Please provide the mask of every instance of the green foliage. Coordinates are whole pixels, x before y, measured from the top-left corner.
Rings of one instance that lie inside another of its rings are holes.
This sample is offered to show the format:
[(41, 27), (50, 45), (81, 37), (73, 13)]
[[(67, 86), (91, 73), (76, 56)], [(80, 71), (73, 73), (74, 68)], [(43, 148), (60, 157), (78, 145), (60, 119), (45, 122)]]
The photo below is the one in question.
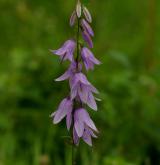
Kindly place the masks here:
[[(160, 41), (160, 5), (159, 1), (149, 0), (150, 1), (142, 0), (124, 0), (120, 1), (114, 0), (89, 1), (84, 0), (84, 2), (91, 11), (93, 15), (93, 27), (95, 31), (95, 37), (94, 39), (95, 47), (93, 51), (103, 64), (99, 67), (95, 68), (94, 72), (88, 74), (89, 80), (100, 90), (102, 102), (98, 103), (99, 109), (98, 113), (90, 112), (100, 131), (99, 139), (94, 140), (94, 148), (89, 148), (82, 141), (80, 147), (76, 151), (77, 165), (156, 165), (160, 164), (160, 113), (159, 109), (160, 105), (160, 79), (159, 75), (160, 63), (160, 51), (159, 47)], [(67, 1), (61, 0), (33, 0), (0, 0), (0, 7), (0, 93), (0, 165), (40, 165), (44, 162), (45, 165), (51, 164), (60, 165), (71, 165), (71, 149), (67, 139), (63, 136), (69, 136), (64, 123), (54, 126), (49, 116), (52, 112), (56, 110), (60, 100), (68, 93), (68, 87), (66, 83), (56, 83), (52, 80), (63, 73), (67, 66), (66, 64), (60, 65), (57, 57), (51, 55), (48, 50), (58, 48), (63, 41), (74, 34), (68, 24), (69, 17), (75, 4), (74, 0)]]

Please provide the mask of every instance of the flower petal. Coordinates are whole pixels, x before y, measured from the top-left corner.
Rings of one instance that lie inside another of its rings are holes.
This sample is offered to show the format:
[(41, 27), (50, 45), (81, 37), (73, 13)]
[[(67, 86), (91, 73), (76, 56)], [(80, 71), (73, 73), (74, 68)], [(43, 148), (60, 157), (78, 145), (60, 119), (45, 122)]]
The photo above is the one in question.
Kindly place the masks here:
[(92, 137), (97, 138), (97, 134), (96, 136), (95, 133), (90, 129), (88, 129), (89, 132)]
[(77, 73), (76, 75), (81, 83), (88, 85), (90, 85), (90, 83), (87, 79), (85, 75), (82, 73)]
[(90, 85), (90, 88), (91, 92), (98, 94), (99, 94), (99, 91), (92, 85)]
[(79, 143), (79, 138), (76, 132), (75, 128), (73, 128), (73, 140), (75, 145), (78, 145)]
[(87, 105), (94, 110), (97, 111), (97, 106), (96, 102), (92, 93), (90, 92), (88, 95)]
[(77, 96), (78, 90), (77, 86), (73, 87), (75, 88), (71, 88), (71, 100), (72, 100)]
[(78, 94), (82, 102), (86, 103), (88, 99), (88, 87), (82, 84), (80, 86), (79, 84), (78, 93)]
[(56, 55), (63, 55), (66, 51), (67, 50), (63, 47), (60, 48), (56, 50), (50, 50), (50, 52)]
[(67, 114), (66, 118), (66, 122), (67, 128), (69, 130), (71, 126), (72, 120), (72, 110), (71, 108)]
[(90, 133), (86, 130), (85, 130), (82, 138), (83, 138), (84, 141), (90, 146), (92, 146), (92, 141)]
[(59, 77), (60, 78), (55, 79), (55, 81), (63, 81), (69, 78), (71, 74), (70, 73), (69, 71), (66, 71), (64, 74)]
[(79, 115), (78, 113), (80, 119), (83, 120), (86, 125), (90, 128), (97, 132), (98, 132), (98, 131), (94, 123), (91, 119), (88, 112), (84, 109), (80, 109), (79, 111)]
[(54, 117), (56, 113), (56, 111), (54, 112), (50, 115), (50, 117)]
[(78, 119), (76, 119), (74, 125), (76, 132), (78, 136), (78, 137), (82, 137), (84, 130), (84, 123)]
[(57, 109), (56, 113), (54, 117), (54, 121), (53, 119), (54, 124), (56, 124), (60, 122), (66, 115), (68, 111), (72, 109), (72, 101), (68, 100), (69, 99), (66, 99), (62, 100), (62, 101), (59, 106), (58, 111)]

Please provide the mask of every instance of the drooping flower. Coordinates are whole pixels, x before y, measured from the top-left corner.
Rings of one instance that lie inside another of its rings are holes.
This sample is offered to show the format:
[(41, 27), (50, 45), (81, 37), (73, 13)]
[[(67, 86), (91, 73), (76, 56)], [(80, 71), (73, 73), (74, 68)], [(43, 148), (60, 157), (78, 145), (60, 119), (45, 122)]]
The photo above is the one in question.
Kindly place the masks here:
[(82, 36), (84, 40), (88, 45), (90, 48), (93, 48), (93, 43), (91, 38), (89, 34), (84, 30), (83, 32), (82, 30)]
[(83, 28), (89, 35), (94, 36), (94, 33), (91, 27), (84, 18), (83, 20), (82, 18), (81, 23), (81, 24)]
[(94, 138), (98, 138), (97, 137), (92, 130), (91, 128), (90, 130), (90, 128), (86, 126), (84, 130), (84, 132), (82, 138), (88, 145), (92, 146), (92, 137)]
[(61, 60), (64, 61), (68, 59), (69, 60), (72, 62), (73, 60), (73, 55), (75, 50), (76, 44), (76, 42), (75, 41), (71, 39), (72, 40), (67, 40), (60, 49), (56, 50), (51, 50), (52, 53), (56, 55), (60, 56)]
[(97, 89), (87, 80), (86, 76), (82, 73), (75, 73), (70, 79), (71, 96), (71, 98), (72, 100), (78, 97), (82, 102), (86, 104), (91, 108), (94, 110), (97, 110), (97, 105), (94, 97), (93, 94), (94, 93), (98, 94), (99, 93)]
[[(93, 131), (93, 130), (88, 127), (85, 125), (84, 132), (82, 136), (82, 139), (90, 146), (92, 146), (92, 136), (93, 138), (97, 138), (97, 137)], [(73, 128), (73, 140), (75, 145), (79, 145), (79, 141), (80, 139), (77, 134), (75, 128)]]
[(81, 137), (82, 137), (85, 142), (90, 145), (92, 145), (92, 142), (91, 137), (96, 137), (94, 138), (98, 137), (94, 134), (94, 132), (98, 132), (98, 131), (94, 123), (91, 119), (88, 113), (85, 109), (81, 108), (76, 110), (75, 109), (74, 116), (74, 128), (73, 132), (74, 142), (76, 144), (78, 144), (80, 136)]
[(72, 114), (73, 106), (73, 102), (70, 98), (67, 98), (63, 99), (58, 108), (58, 110), (51, 114), (51, 116), (53, 119), (53, 123), (56, 124), (60, 122), (65, 116), (66, 118), (66, 122), (67, 128), (69, 131), (72, 121)]
[(93, 54), (87, 47), (83, 47), (81, 50), (81, 54), (84, 64), (86, 68), (86, 70), (92, 69), (93, 71), (94, 68), (95, 63), (96, 65), (100, 65), (102, 63), (97, 59), (95, 58)]

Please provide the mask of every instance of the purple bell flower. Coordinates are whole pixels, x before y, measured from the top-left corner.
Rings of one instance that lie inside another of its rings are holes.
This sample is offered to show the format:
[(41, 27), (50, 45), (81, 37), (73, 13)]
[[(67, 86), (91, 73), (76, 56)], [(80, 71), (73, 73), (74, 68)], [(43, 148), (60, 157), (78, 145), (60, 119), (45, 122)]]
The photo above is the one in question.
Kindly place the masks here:
[(52, 53), (57, 55), (60, 56), (61, 60), (64, 61), (68, 59), (68, 60), (72, 62), (73, 60), (73, 55), (75, 50), (76, 44), (77, 43), (73, 40), (67, 40), (60, 49), (56, 50), (51, 50)]
[[(92, 146), (92, 136), (93, 138), (97, 138), (97, 137), (94, 133), (89, 127), (85, 126), (83, 136), (82, 134), (82, 139), (90, 146)], [(80, 139), (77, 134), (75, 128), (73, 128), (73, 138), (74, 144), (78, 146), (79, 145), (79, 141)]]
[(84, 130), (84, 132), (82, 138), (88, 145), (92, 146), (92, 137), (97, 138), (97, 137), (92, 130), (91, 128), (90, 130), (90, 128), (86, 126)]
[(95, 58), (93, 54), (87, 47), (83, 47), (81, 51), (81, 55), (85, 66), (87, 71), (88, 70), (90, 69), (93, 70), (94, 68), (95, 63), (96, 65), (100, 65), (102, 63), (97, 59)]
[(72, 100), (68, 99), (70, 98), (66, 98), (64, 99), (63, 99), (58, 108), (58, 110), (51, 114), (51, 116), (53, 119), (53, 123), (56, 124), (60, 122), (65, 116), (66, 118), (66, 122), (67, 128), (69, 131), (72, 121), (72, 116), (73, 104)]
[(97, 137), (94, 133), (93, 131), (98, 132), (98, 131), (94, 123), (91, 119), (88, 113), (85, 109), (81, 108), (76, 110), (75, 109), (74, 118), (74, 124), (73, 135), (74, 143), (77, 144), (79, 143), (79, 138), (82, 137), (85, 142), (91, 146), (92, 144), (92, 142), (91, 137), (95, 137), (95, 138)]
[(71, 94), (71, 98), (72, 100), (76, 98), (79, 98), (82, 102), (86, 104), (91, 108), (94, 110), (97, 110), (97, 105), (94, 97), (92, 93), (96, 93), (97, 94), (99, 93), (97, 89), (87, 80), (86, 76), (82, 73), (76, 73), (72, 78), (71, 76), (70, 82)]

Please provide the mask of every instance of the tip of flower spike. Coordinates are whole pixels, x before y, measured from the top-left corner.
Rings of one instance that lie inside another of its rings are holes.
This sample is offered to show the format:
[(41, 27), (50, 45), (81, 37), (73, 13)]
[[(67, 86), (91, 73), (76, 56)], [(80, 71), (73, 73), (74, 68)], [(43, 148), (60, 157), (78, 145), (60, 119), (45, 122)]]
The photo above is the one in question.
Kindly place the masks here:
[(76, 8), (77, 17), (80, 18), (81, 16), (81, 9), (82, 11), (81, 6), (81, 2), (78, 0)]

